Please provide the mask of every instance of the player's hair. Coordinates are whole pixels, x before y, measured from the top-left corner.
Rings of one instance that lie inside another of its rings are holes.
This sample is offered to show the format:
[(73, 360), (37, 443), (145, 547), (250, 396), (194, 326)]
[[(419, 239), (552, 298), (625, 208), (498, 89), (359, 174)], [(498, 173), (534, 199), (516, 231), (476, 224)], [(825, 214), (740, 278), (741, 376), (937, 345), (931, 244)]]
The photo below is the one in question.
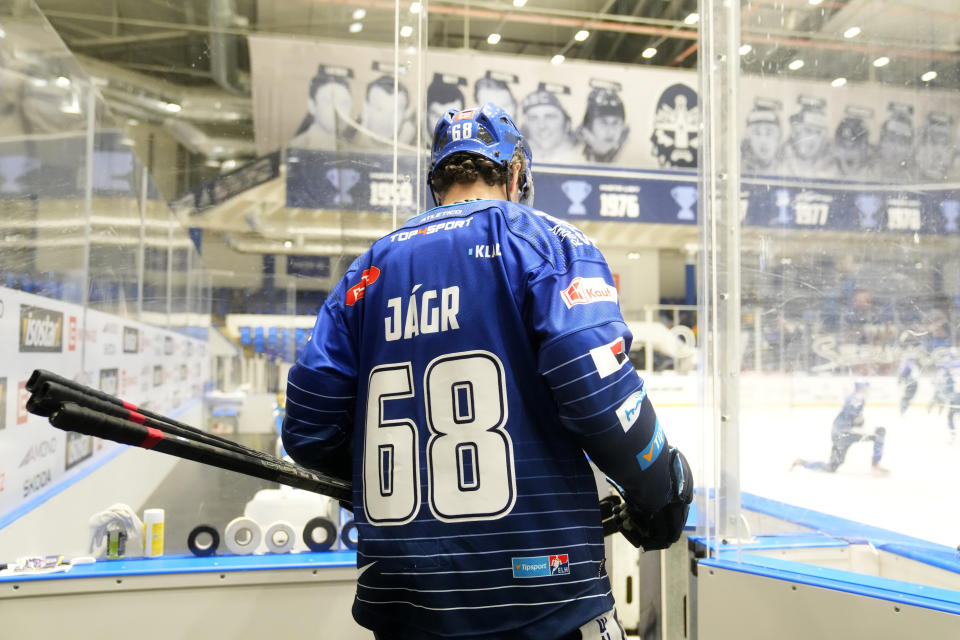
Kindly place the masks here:
[(469, 184), (481, 179), (489, 186), (506, 185), (509, 178), (509, 168), (516, 164), (520, 166), (520, 176), (524, 175), (526, 168), (526, 158), (518, 145), (509, 163), (496, 163), (479, 155), (467, 152), (455, 153), (448, 157), (439, 168), (434, 169), (431, 179), (431, 186), (437, 194), (444, 194), (455, 184)]
[[(394, 77), (387, 75), (383, 75), (368, 84), (366, 88), (366, 98), (369, 99), (371, 93), (374, 88), (379, 88), (389, 95), (394, 95)], [(408, 97), (408, 92), (406, 87), (401, 83), (397, 83), (398, 91), (401, 94), (406, 98)]]

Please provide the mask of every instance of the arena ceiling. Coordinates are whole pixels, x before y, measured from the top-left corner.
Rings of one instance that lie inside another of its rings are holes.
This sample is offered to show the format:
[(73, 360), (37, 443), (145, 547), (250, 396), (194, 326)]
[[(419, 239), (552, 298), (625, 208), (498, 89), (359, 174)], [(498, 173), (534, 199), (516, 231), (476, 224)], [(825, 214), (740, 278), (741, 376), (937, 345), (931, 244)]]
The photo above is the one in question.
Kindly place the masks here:
[[(194, 123), (225, 152), (241, 159), (250, 153), (250, 144), (223, 145), (223, 138), (250, 138), (249, 55), (244, 35), (259, 34), (385, 44), (417, 40), (431, 48), (453, 48), (548, 58), (560, 54), (571, 60), (695, 69), (698, 62), (697, 0), (431, 0), (427, 2), (402, 2), (398, 13), (392, 0), (38, 0), (39, 7), (73, 53), (99, 67), (98, 74), (128, 73), (127, 80), (143, 77), (146, 88), (167, 92), (188, 91), (197, 98), (179, 116)], [(935, 87), (960, 90), (960, 9), (955, 0), (743, 0), (742, 5), (742, 72), (828, 80), (842, 77), (851, 82), (873, 80), (903, 87)], [(191, 110), (209, 108), (200, 97), (231, 101), (232, 117), (201, 117)], [(425, 24), (423, 31), (401, 39), (396, 32), (397, 18), (404, 24)], [(419, 6), (427, 8), (419, 22), (410, 19)], [(204, 140), (198, 134), (197, 149), (202, 152)], [(499, 41), (491, 45), (490, 34), (499, 34)]]
[[(175, 188), (162, 190), (169, 201), (223, 170), (242, 164), (254, 156), (249, 52), (245, 35), (260, 35), (388, 45), (405, 40), (435, 49), (465, 49), (549, 60), (560, 53), (568, 60), (692, 69), (699, 63), (697, 0), (436, 0), (402, 3), (399, 12), (392, 0), (36, 0), (39, 7), (63, 41), (88, 71), (106, 80), (102, 92), (115, 113), (133, 122), (155, 119), (190, 152), (176, 171)], [(960, 7), (955, 0), (743, 0), (740, 57), (742, 74), (857, 82), (874, 81), (918, 90), (927, 87), (960, 91)], [(254, 202), (237, 201), (216, 213), (224, 229), (248, 217), (251, 207), (263, 210), (268, 198)], [(283, 206), (281, 194), (273, 193), (268, 219), (277, 216), (277, 231), (302, 222)], [(661, 232), (650, 237), (650, 246), (682, 246), (696, 237), (666, 238)], [(406, 36), (396, 30), (399, 23), (424, 25), (422, 31)], [(172, 117), (161, 108), (171, 101), (184, 107)], [(260, 229), (259, 236), (276, 244)]]

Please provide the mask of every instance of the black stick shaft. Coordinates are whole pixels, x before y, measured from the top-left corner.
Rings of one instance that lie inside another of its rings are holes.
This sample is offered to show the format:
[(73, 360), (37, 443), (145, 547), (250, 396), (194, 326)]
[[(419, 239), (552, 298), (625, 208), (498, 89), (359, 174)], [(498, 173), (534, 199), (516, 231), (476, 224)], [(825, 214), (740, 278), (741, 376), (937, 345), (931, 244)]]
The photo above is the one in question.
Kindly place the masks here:
[(68, 401), (50, 415), (49, 420), (52, 425), (66, 431), (73, 431), (147, 449), (154, 450), (185, 459), (329, 496), (348, 503), (353, 500), (350, 483), (273, 458), (269, 460), (228, 450), (212, 445), (178, 437), (169, 437), (158, 429), (130, 422), (94, 411)]
[(197, 429), (187, 429), (151, 418), (132, 410), (87, 394), (77, 389), (68, 387), (54, 381), (48, 380), (36, 385), (27, 405), (28, 411), (46, 418), (61, 405), (66, 402), (72, 402), (80, 406), (114, 417), (159, 429), (169, 434), (194, 440), (215, 446), (220, 446), (244, 454), (273, 459), (273, 457), (265, 453)]
[(190, 431), (204, 433), (194, 427), (177, 421), (164, 415), (153, 412), (96, 389), (63, 377), (47, 370), (36, 369), (29, 378), (26, 385), (27, 390), (33, 392), (45, 382), (54, 382), (68, 388), (76, 390), (84, 394), (98, 399), (139, 413), (152, 419)]

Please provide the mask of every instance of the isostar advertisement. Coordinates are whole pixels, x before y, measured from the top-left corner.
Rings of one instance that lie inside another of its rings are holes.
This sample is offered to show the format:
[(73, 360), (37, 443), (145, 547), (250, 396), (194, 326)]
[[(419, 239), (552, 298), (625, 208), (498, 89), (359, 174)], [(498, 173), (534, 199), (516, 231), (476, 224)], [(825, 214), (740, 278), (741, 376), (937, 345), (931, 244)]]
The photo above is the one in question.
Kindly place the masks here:
[[(293, 208), (378, 212), (405, 211), (415, 214), (429, 161), (427, 149), (436, 120), (448, 109), (464, 109), (492, 100), (511, 114), (533, 150), (537, 208), (562, 218), (687, 225), (696, 224), (698, 193), (696, 177), (700, 114), (696, 72), (638, 66), (626, 67), (574, 61), (552, 66), (539, 59), (431, 51), (424, 59), (423, 88), (418, 87), (414, 62), (395, 63), (392, 49), (327, 42), (251, 37), (256, 140), (260, 154), (283, 152), (286, 163), (287, 205)], [(949, 235), (958, 233), (957, 215), (960, 210), (960, 161), (955, 114), (960, 112), (960, 95), (938, 90), (915, 91), (873, 84), (853, 84), (838, 88), (824, 83), (743, 76), (740, 88), (740, 131), (744, 224), (748, 226)], [(426, 100), (418, 122), (417, 102)], [(395, 139), (397, 181), (393, 175)]]
[[(44, 369), (166, 415), (202, 395), (209, 368), (205, 341), (116, 316), (16, 290), (0, 287), (0, 339), (7, 341), (0, 369), (0, 521), (16, 510), (43, 496), (103, 459), (108, 453), (116, 451), (121, 445), (82, 434), (55, 429), (45, 419), (29, 413), (25, 407), (30, 394), (26, 387), (32, 370)], [(149, 380), (140, 381), (146, 370)]]

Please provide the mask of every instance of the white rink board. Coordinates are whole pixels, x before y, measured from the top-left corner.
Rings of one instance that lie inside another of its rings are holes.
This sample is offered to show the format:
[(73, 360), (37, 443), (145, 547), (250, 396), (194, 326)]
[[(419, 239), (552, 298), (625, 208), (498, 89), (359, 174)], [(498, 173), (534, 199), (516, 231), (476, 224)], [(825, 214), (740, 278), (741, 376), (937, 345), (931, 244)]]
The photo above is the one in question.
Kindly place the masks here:
[[(795, 459), (828, 460), (831, 446), (830, 433), (832, 422), (853, 386), (854, 377), (818, 377), (744, 376), (741, 382), (741, 421), (740, 425), (741, 491), (952, 547), (960, 543), (960, 511), (956, 507), (956, 491), (960, 483), (960, 436), (951, 442), (945, 414), (926, 412), (934, 388), (930, 378), (922, 378), (913, 403), (902, 419), (899, 415), (899, 389), (894, 378), (869, 378), (870, 389), (864, 413), (867, 427), (885, 426), (887, 431), (882, 464), (890, 473), (880, 477), (871, 471), (872, 443), (857, 443), (850, 448), (845, 463), (834, 473), (789, 468)], [(699, 483), (704, 482), (696, 377), (649, 376), (650, 396), (670, 443), (680, 447), (689, 458)], [(765, 406), (751, 406), (761, 400)]]

